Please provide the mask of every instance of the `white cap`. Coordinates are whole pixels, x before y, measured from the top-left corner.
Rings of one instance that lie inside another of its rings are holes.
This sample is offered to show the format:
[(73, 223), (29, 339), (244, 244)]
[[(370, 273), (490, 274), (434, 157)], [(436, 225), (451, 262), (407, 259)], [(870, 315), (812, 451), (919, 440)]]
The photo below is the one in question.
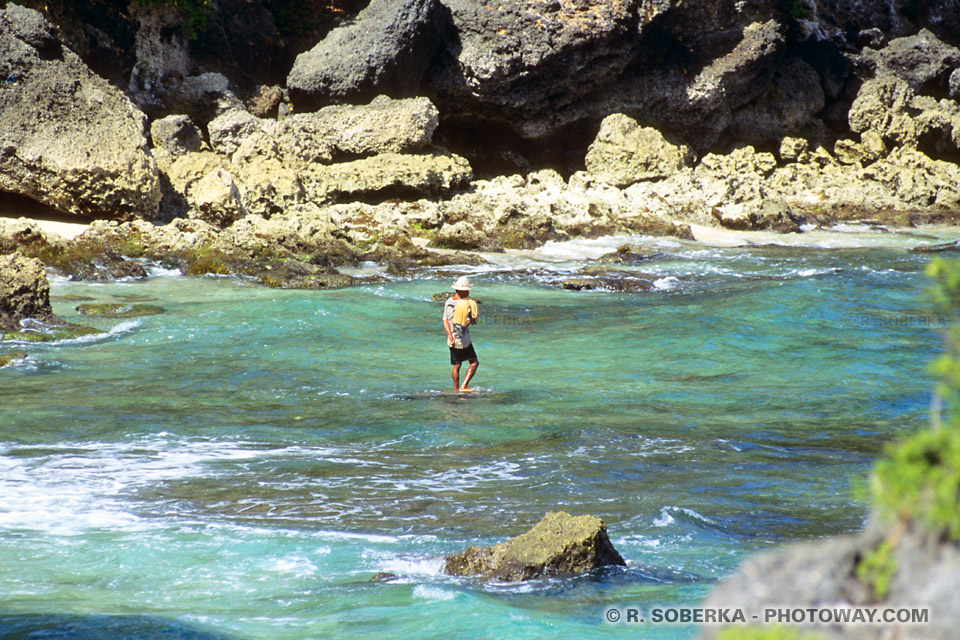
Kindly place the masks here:
[(469, 280), (466, 276), (461, 276), (453, 285), (453, 290), (464, 291), (469, 291), (471, 288), (471, 284)]

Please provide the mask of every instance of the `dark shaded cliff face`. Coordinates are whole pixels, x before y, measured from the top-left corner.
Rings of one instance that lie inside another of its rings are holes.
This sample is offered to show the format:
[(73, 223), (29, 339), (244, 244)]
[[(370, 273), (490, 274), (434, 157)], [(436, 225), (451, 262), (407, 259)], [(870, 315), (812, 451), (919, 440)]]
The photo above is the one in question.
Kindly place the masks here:
[[(287, 85), (297, 111), (312, 110), (327, 103), (366, 103), (374, 94), (428, 96), (442, 115), (436, 141), (468, 157), (483, 174), (522, 171), (545, 165), (567, 172), (582, 168), (584, 152), (607, 114), (624, 113), (703, 153), (743, 142), (773, 150), (784, 136), (828, 139), (850, 133), (846, 115), (863, 79), (871, 77), (872, 69), (855, 58), (864, 47), (882, 48), (892, 39), (929, 29), (948, 44), (960, 43), (960, 0), (705, 0), (697, 3), (672, 0), (417, 0), (422, 9), (409, 15), (429, 15), (417, 25), (402, 25), (409, 33), (401, 40), (376, 27), (402, 15), (414, 0), (213, 0), (206, 23), (194, 34), (173, 25), (155, 37), (189, 40), (189, 66), (178, 74), (222, 73), (229, 80), (231, 90), (244, 99), (260, 85)], [(58, 37), (96, 72), (126, 91), (135, 66), (138, 22), (131, 0), (26, 0), (27, 4), (43, 9), (58, 28)], [(348, 32), (367, 34), (360, 45)], [(305, 64), (307, 55), (327, 62)], [(163, 116), (170, 110), (158, 109), (151, 117)], [(403, 42), (418, 43), (416, 54)]]

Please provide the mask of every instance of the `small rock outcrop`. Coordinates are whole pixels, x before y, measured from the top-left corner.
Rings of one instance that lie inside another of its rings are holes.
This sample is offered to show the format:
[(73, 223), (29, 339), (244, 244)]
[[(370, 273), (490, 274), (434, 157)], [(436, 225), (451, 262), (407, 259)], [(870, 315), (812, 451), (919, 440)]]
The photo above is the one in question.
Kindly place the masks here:
[(49, 297), (49, 285), (42, 261), (26, 257), (18, 252), (0, 256), (0, 332), (17, 331), (21, 329), (21, 321), (31, 319), (41, 322), (50, 322), (56, 320), (51, 307)]
[(336, 28), (312, 49), (298, 56), (286, 81), (294, 99), (319, 104), (368, 101), (380, 93), (397, 97), (407, 97), (416, 94), (432, 57), (438, 48), (441, 31), (438, 14), (440, 7), (438, 0), (373, 0), (352, 23)]
[(0, 190), (21, 194), (65, 212), (86, 216), (155, 215), (160, 199), (160, 183), (156, 165), (147, 147), (145, 116), (120, 91), (90, 71), (77, 55), (56, 40), (54, 28), (40, 13), (11, 4), (0, 15), (0, 66), (8, 76), (0, 89)]
[(471, 547), (464, 551), (446, 557), (444, 573), (457, 576), (478, 576), (482, 578), (510, 582), (542, 577), (582, 573), (606, 565), (625, 566), (625, 562), (609, 541), (604, 523), (595, 516), (573, 516), (564, 512), (550, 512), (529, 531), (492, 547)]

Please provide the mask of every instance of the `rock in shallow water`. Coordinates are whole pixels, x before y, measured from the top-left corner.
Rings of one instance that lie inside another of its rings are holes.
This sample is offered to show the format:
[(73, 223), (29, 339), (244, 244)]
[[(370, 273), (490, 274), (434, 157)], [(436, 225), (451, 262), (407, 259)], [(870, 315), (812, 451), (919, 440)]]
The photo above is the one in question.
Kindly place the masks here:
[(10, 351), (0, 355), (0, 368), (8, 365), (15, 361), (20, 360), (27, 358), (27, 353), (23, 351)]
[(0, 330), (20, 330), (22, 320), (31, 318), (43, 321), (48, 321), (54, 318), (49, 300), (49, 284), (41, 261), (16, 253), (0, 257)]
[(510, 582), (527, 580), (540, 577), (579, 574), (606, 565), (625, 566), (625, 562), (609, 541), (603, 520), (587, 515), (575, 517), (565, 512), (550, 512), (529, 531), (492, 547), (470, 547), (463, 552), (447, 556), (444, 571), (447, 575), (472, 576)]
[(76, 311), (82, 315), (116, 318), (127, 318), (138, 317), (161, 314), (166, 311), (158, 305), (142, 304), (100, 303), (88, 303), (76, 306)]

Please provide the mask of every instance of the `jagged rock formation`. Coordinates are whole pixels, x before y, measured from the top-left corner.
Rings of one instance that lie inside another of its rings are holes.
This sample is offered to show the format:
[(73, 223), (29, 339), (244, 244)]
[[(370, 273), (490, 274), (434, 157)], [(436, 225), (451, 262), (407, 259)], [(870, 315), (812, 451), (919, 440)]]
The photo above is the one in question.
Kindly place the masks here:
[(365, 102), (382, 93), (394, 97), (410, 97), (417, 94), (423, 77), (440, 41), (440, 5), (438, 0), (372, 0), (353, 23), (339, 27), (309, 51), (298, 56), (286, 82), (296, 98), (309, 103), (322, 104), (349, 102)]
[(55, 320), (49, 300), (49, 286), (42, 261), (26, 257), (18, 253), (0, 255), (0, 332), (11, 331), (19, 331), (23, 320), (31, 319), (43, 322)]
[(65, 212), (88, 216), (154, 215), (160, 198), (160, 185), (156, 166), (148, 150), (146, 134), (146, 119), (122, 93), (87, 68), (75, 53), (59, 44), (53, 26), (38, 12), (11, 4), (0, 15), (0, 65), (8, 74), (0, 88), (0, 190), (21, 194)]

